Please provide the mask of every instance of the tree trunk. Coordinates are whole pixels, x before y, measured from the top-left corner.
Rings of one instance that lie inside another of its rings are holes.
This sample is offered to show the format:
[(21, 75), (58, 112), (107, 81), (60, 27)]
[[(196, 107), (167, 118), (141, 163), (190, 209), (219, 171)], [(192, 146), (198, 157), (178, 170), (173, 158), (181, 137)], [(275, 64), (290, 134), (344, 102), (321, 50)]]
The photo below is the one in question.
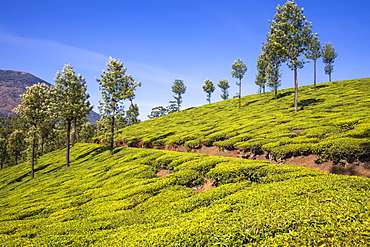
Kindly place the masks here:
[(73, 132), (72, 136), (71, 145), (73, 147), (76, 141), (76, 131), (77, 119), (78, 118), (74, 117), (73, 122)]
[(115, 118), (113, 114), (112, 118), (111, 131), (110, 146), (110, 155), (113, 155), (114, 154), (113, 150), (114, 146), (114, 132)]
[(241, 105), (241, 79), (239, 79), (239, 99), (238, 106), (240, 109)]
[(182, 95), (178, 94), (178, 100), (177, 98), (178, 108), (178, 112), (180, 112), (180, 96)]
[(274, 90), (274, 98), (276, 101), (278, 97), (276, 96), (278, 96), (277, 92), (277, 88), (275, 85)]
[(70, 167), (69, 166), (70, 160), (70, 140), (71, 124), (71, 120), (67, 120), (67, 125), (66, 142), (66, 168)]
[(34, 131), (33, 135), (31, 157), (31, 179), (35, 178), (34, 177), (34, 172), (35, 156), (36, 140), (36, 131)]
[(295, 112), (298, 112), (298, 82), (297, 67), (294, 67), (294, 85), (295, 89), (294, 100), (294, 104)]
[(331, 82), (331, 71), (329, 74), (329, 82)]
[(314, 90), (316, 90), (316, 59), (314, 59)]

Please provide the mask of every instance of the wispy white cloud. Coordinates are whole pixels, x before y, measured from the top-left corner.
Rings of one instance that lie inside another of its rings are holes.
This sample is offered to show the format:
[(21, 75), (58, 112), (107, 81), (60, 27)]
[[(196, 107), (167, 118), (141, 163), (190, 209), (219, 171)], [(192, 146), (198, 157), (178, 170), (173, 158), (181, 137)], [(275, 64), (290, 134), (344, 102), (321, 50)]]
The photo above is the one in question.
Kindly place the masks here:
[(108, 56), (102, 54), (97, 52), (81, 48), (68, 45), (58, 42), (50, 40), (30, 38), (17, 36), (13, 35), (0, 31), (0, 42), (26, 49), (35, 52), (38, 56), (42, 57), (47, 56), (50, 60), (59, 61), (65, 61), (65, 63), (77, 64), (81, 68), (91, 71), (96, 69), (94, 65), (99, 64), (101, 69), (101, 66), (107, 60)]

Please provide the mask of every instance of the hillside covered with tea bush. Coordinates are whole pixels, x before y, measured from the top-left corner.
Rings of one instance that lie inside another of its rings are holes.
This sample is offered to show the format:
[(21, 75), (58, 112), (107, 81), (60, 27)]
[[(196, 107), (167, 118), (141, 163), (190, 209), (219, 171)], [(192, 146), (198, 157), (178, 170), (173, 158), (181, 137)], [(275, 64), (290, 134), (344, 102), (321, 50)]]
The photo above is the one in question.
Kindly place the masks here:
[(238, 150), (255, 154), (267, 153), (271, 155), (277, 160), (282, 160), (294, 156), (316, 154), (324, 160), (330, 160), (336, 163), (360, 163), (369, 159), (370, 145), (370, 78), (362, 79), (331, 82), (318, 85), (315, 91), (312, 86), (299, 87), (299, 111), (295, 114), (293, 106), (294, 89), (288, 89), (279, 91), (278, 99), (274, 99), (273, 93), (258, 94), (242, 97), (242, 107), (239, 110), (237, 99), (232, 99), (186, 110), (143, 122), (137, 125), (127, 127), (121, 130), (117, 136), (118, 140), (130, 146), (165, 148), (169, 149), (178, 145), (183, 145), (189, 150), (203, 146), (216, 146), (221, 149), (232, 150)]
[[(34, 180), (29, 177), (29, 164), (23, 163), (0, 171), (0, 246), (6, 246), (366, 246), (370, 239), (370, 179), (322, 173), (312, 169), (296, 166), (270, 164), (266, 162), (160, 150), (117, 147), (114, 156), (110, 156), (106, 146), (91, 144), (76, 144), (71, 151), (72, 162), (69, 168), (65, 168), (65, 150), (59, 150), (45, 155), (39, 159)], [(213, 180), (217, 187), (198, 193), (196, 189), (204, 183), (205, 178)], [(169, 170), (169, 176), (156, 176), (161, 169)]]

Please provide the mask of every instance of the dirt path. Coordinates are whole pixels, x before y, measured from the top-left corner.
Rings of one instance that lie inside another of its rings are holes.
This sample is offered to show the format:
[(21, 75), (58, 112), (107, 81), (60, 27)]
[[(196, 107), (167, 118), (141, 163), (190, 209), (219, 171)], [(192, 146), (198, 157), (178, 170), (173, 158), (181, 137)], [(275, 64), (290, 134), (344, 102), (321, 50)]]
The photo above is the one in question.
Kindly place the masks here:
[[(196, 153), (206, 154), (214, 156), (219, 156), (239, 158), (246, 158), (256, 160), (261, 160), (268, 161), (271, 163), (276, 164), (278, 163), (283, 164), (303, 166), (308, 168), (312, 168), (326, 173), (331, 173), (344, 175), (355, 176), (370, 178), (370, 164), (359, 165), (353, 164), (348, 164), (344, 166), (335, 164), (332, 161), (320, 162), (319, 163), (320, 157), (316, 155), (303, 156), (293, 157), (277, 162), (268, 158), (268, 154), (266, 153), (259, 155), (254, 155), (250, 153), (241, 153), (240, 151), (236, 150), (231, 151), (227, 150), (220, 150), (216, 145), (211, 147), (203, 147), (196, 149), (191, 150), (191, 152)], [(187, 152), (184, 146), (180, 146), (172, 151)]]
[(205, 178), (206, 182), (201, 186), (199, 187), (194, 187), (193, 190), (194, 193), (200, 193), (212, 188), (215, 188), (213, 181), (209, 180), (210, 179)]

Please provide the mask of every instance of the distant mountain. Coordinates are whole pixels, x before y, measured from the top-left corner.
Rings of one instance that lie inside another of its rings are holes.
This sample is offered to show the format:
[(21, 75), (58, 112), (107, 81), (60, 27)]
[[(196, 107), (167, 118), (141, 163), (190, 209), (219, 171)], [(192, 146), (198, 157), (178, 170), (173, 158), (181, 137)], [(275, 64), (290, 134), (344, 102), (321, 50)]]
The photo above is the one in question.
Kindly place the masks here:
[[(28, 87), (38, 83), (44, 83), (50, 86), (53, 85), (29, 73), (25, 72), (9, 70), (0, 70), (0, 117), (14, 116), (15, 114), (11, 111), (20, 104), (21, 100), (20, 95), (26, 93), (26, 87)], [(88, 121), (94, 124), (100, 117), (98, 113), (92, 111), (88, 116)]]
[(52, 85), (51, 84), (31, 74), (24, 72), (8, 70), (0, 70), (0, 117), (12, 116), (16, 115), (11, 111), (20, 104), (21, 100), (20, 95), (26, 93), (26, 87), (31, 86), (38, 83), (44, 83), (48, 85)]

